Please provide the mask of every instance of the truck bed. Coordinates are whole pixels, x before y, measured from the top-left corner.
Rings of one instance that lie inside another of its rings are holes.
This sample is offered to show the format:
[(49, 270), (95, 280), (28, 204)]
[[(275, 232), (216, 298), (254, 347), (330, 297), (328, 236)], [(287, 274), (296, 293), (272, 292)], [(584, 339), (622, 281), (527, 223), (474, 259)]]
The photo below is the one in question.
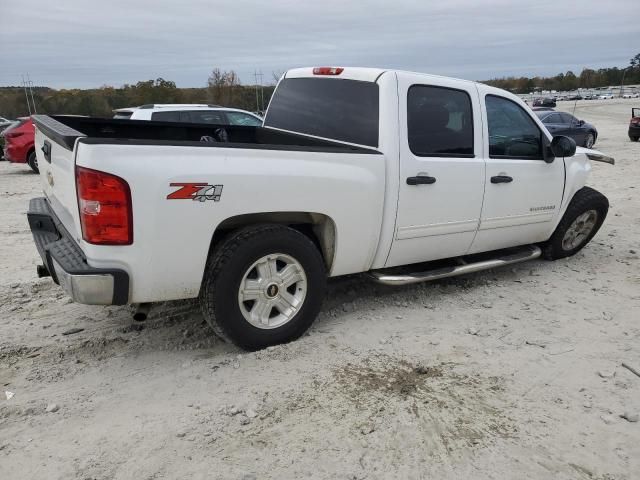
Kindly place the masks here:
[[(69, 150), (73, 150), (76, 140), (81, 138), (83, 143), (166, 145), (202, 146), (210, 147), (268, 149), (352, 153), (376, 153), (374, 150), (282, 131), (261, 127), (179, 123), (169, 122), (129, 120), (57, 115), (33, 115), (33, 121), (50, 139)], [(224, 129), (228, 137), (228, 142), (201, 142), (203, 135), (213, 137), (219, 129)]]

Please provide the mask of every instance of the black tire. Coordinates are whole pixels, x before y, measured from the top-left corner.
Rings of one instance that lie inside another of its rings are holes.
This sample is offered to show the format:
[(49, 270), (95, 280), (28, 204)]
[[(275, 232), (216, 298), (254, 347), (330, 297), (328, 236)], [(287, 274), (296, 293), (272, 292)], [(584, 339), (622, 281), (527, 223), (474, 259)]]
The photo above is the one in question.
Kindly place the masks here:
[[(203, 315), (218, 336), (246, 350), (257, 350), (269, 346), (288, 342), (299, 338), (311, 325), (317, 316), (321, 308), (326, 286), (326, 268), (322, 257), (317, 247), (307, 236), (287, 226), (266, 224), (243, 228), (231, 234), (214, 251), (207, 263), (200, 295), (200, 302)], [(268, 329), (255, 327), (243, 315), (238, 297), (241, 283), (245, 275), (254, 263), (265, 256), (278, 253), (290, 256), (301, 265), (306, 277), (306, 295), (301, 306), (289, 321), (278, 327)]]
[(629, 135), (630, 140), (634, 142), (637, 142), (640, 138), (640, 137), (636, 136)]
[[(607, 198), (599, 192), (589, 187), (584, 187), (575, 194), (568, 207), (563, 217), (549, 240), (542, 245), (543, 257), (549, 260), (554, 260), (574, 255), (588, 243), (598, 231), (605, 219), (609, 208), (609, 203)], [(579, 244), (567, 249), (563, 248), (563, 240), (567, 231), (578, 217), (592, 209), (598, 214), (594, 225), (590, 232), (585, 237), (580, 240)]]
[(596, 135), (592, 132), (590, 132), (585, 136), (584, 145), (582, 145), (586, 148), (592, 148), (595, 143), (596, 139)]
[(38, 162), (37, 157), (35, 151), (33, 151), (29, 153), (27, 160), (27, 162), (31, 169), (37, 174), (39, 173)]

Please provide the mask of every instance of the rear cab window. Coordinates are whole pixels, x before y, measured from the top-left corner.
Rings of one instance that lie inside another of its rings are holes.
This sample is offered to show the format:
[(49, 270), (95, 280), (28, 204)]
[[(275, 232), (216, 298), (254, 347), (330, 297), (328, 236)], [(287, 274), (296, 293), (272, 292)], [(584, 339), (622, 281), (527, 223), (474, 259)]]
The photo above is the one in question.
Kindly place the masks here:
[(378, 147), (379, 111), (379, 89), (377, 83), (347, 79), (308, 78), (285, 78), (279, 84), (270, 103), (264, 123), (265, 126), (344, 142), (373, 147)]

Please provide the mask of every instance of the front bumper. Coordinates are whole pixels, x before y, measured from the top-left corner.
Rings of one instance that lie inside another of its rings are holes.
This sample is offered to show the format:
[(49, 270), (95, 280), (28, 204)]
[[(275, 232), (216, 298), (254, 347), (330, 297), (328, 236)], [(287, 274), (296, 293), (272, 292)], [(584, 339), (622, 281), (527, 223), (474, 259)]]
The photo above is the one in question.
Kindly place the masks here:
[(118, 269), (100, 269), (89, 266), (84, 255), (79, 247), (66, 230), (50, 207), (46, 198), (31, 198), (27, 215), (30, 228), (38, 251), (46, 268), (55, 282), (62, 286), (75, 302), (86, 304), (103, 305), (109, 304), (120, 305), (128, 303), (129, 291), (129, 277), (126, 271)]

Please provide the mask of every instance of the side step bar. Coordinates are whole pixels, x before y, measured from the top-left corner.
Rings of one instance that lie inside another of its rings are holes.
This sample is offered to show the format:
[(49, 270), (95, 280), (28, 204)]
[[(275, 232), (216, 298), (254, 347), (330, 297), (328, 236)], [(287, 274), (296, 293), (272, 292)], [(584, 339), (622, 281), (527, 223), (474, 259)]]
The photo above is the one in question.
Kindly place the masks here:
[(388, 274), (378, 271), (373, 271), (367, 273), (375, 282), (387, 285), (405, 285), (440, 279), (494, 268), (535, 259), (541, 256), (541, 249), (536, 246), (529, 246), (525, 250), (497, 257), (493, 259), (464, 264), (457, 266), (446, 267), (422, 272), (418, 272), (407, 274)]

